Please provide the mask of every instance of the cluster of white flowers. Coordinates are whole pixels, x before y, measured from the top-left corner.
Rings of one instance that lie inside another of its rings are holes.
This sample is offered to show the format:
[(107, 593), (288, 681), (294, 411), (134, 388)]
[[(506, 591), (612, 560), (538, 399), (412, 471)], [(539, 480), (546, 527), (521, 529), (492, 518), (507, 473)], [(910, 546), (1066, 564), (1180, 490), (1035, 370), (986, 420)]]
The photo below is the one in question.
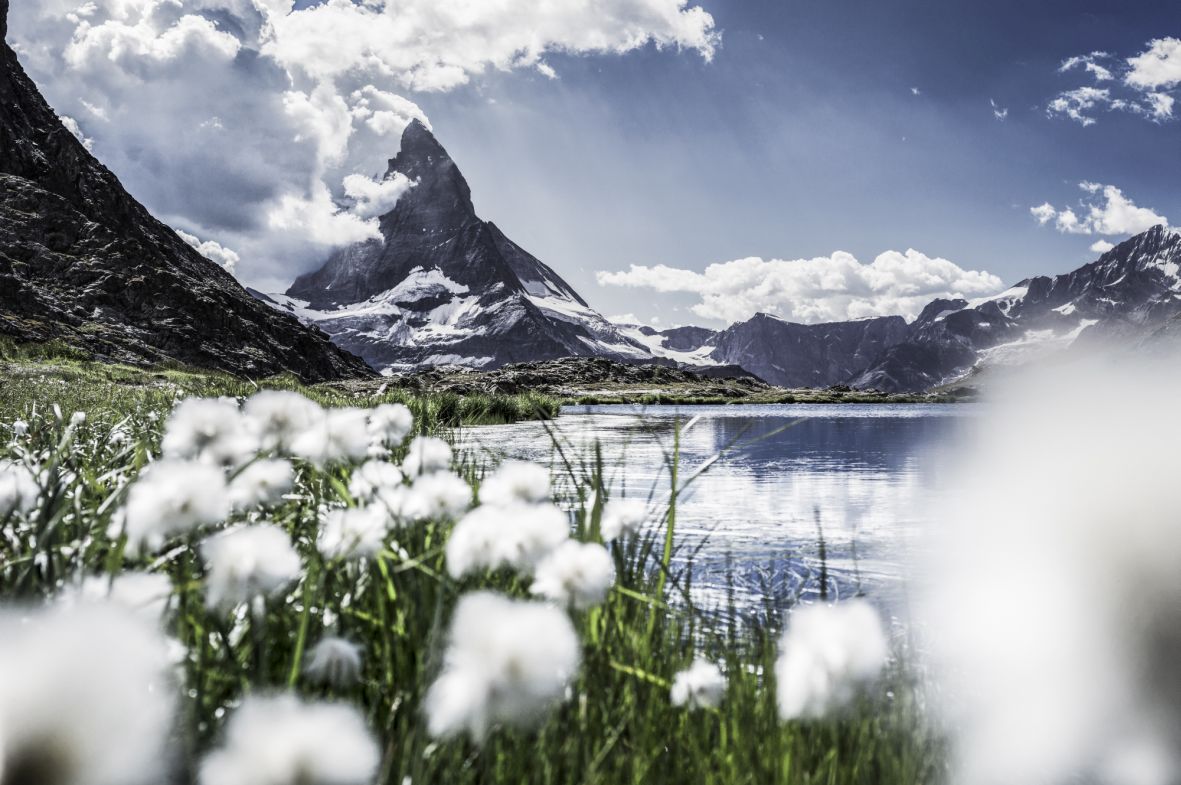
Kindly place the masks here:
[(726, 679), (717, 665), (704, 659), (696, 659), (689, 668), (677, 674), (670, 691), (670, 700), (674, 706), (683, 706), (690, 709), (703, 708), (717, 708), (720, 704), (726, 688)]
[(855, 694), (858, 687), (877, 677), (885, 665), (889, 648), (879, 615), (872, 605), (862, 599), (837, 604), (802, 607), (792, 613), (790, 625), (781, 642), (781, 655), (775, 666), (779, 712), (783, 719), (819, 717), (848, 703)]
[(481, 569), (511, 568), (530, 573), (542, 559), (570, 537), (570, 527), (567, 515), (552, 504), (531, 504), (517, 503), (508, 506), (482, 505), (466, 515), (455, 527), (446, 546), (446, 557), (448, 569), (453, 578), (458, 578)]
[(527, 726), (537, 721), (554, 705), (563, 699), (580, 663), (580, 644), (572, 624), (564, 613), (548, 604), (513, 600), (493, 593), (477, 592), (461, 598), (450, 627), (449, 642), (442, 673), (430, 688), (426, 697), (429, 731), (437, 737), (449, 737), (466, 731), (476, 741), (482, 740), (494, 724)]
[(308, 783), (330, 783), (334, 785), (367, 785), (373, 781), (380, 761), (379, 748), (358, 711), (346, 705), (330, 703), (305, 703), (290, 694), (266, 697), (251, 696), (245, 700), (228, 722), (223, 746), (208, 755), (200, 766), (198, 785), (304, 785)]
[[(298, 459), (319, 468), (388, 454), (390, 448), (399, 445), (413, 427), (413, 416), (403, 404), (385, 404), (369, 410), (351, 408), (326, 409), (295, 392), (261, 391), (239, 406), (235, 400), (190, 398), (179, 402), (166, 422), (161, 444), (162, 458), (149, 466), (129, 489), (119, 522), (128, 539), (128, 550), (134, 554), (144, 547), (158, 551), (170, 537), (194, 532), (199, 528), (226, 521), (233, 514), (246, 514), (280, 502), (295, 488), (296, 470), (290, 459)], [(424, 470), (422, 490), (399, 504), (399, 509), (409, 501), (421, 517), (456, 515), (465, 509), (471, 491), (457, 492), (458, 479), (446, 472), (451, 460), (450, 447), (436, 439), (426, 441), (408, 461), (417, 474)], [(361, 501), (371, 501), (383, 490), (402, 489), (402, 471), (385, 461), (371, 460), (356, 473), (351, 490)], [(7, 497), (24, 498), (15, 491), (6, 494), (6, 472), (0, 470), (0, 513)]]

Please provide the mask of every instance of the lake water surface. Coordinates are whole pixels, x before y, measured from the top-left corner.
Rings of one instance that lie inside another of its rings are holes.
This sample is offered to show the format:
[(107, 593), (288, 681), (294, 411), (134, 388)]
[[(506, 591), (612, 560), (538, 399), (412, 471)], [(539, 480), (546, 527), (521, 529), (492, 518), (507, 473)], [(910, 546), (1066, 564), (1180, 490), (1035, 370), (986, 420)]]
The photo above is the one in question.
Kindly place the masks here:
[(821, 573), (820, 540), (824, 537), (829, 594), (844, 596), (860, 591), (890, 605), (905, 599), (908, 570), (919, 531), (935, 522), (926, 520), (948, 445), (958, 430), (978, 411), (973, 405), (807, 405), (757, 406), (616, 406), (566, 407), (557, 421), (465, 429), (461, 443), (504, 457), (533, 460), (553, 466), (560, 493), (571, 491), (566, 464), (589, 465), (596, 442), (601, 446), (606, 475), (614, 494), (662, 501), (670, 489), (668, 465), (676, 423), (693, 422), (682, 437), (680, 469), (683, 481), (716, 456), (721, 456), (690, 483), (678, 506), (677, 540), (682, 568), (691, 556), (695, 600), (716, 603), (731, 584), (742, 603), (764, 600), (780, 606), (799, 594), (818, 594)]

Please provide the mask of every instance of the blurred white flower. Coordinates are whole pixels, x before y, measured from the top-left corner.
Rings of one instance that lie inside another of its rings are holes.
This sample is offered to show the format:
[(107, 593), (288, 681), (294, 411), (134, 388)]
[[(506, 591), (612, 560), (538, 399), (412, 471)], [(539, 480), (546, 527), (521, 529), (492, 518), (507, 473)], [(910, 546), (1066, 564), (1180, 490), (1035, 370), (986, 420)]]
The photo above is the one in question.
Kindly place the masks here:
[(539, 721), (550, 708), (562, 700), (580, 664), (580, 645), (570, 620), (561, 610), (546, 604), (512, 600), (493, 593), (482, 592), (464, 596), (459, 602), (450, 626), (449, 641), (442, 672), (427, 693), (425, 704), (430, 734), (443, 738), (467, 731), (475, 741), (482, 741), (492, 726), (499, 723), (525, 727)]
[(412, 478), (420, 474), (449, 469), (453, 458), (452, 448), (443, 440), (436, 437), (418, 436), (410, 443), (407, 454), (401, 466), (405, 474)]
[(453, 530), (446, 546), (446, 559), (449, 572), (455, 579), (475, 570), (510, 567), (530, 572), (541, 559), (569, 538), (569, 526), (566, 514), (552, 504), (538, 505), (517, 504), (503, 507), (483, 505), (470, 512), (460, 520)]
[(352, 474), (349, 485), (349, 492), (356, 501), (370, 501), (383, 489), (400, 486), (404, 479), (401, 470), (393, 464), (383, 460), (369, 460), (356, 469)]
[[(311, 433), (317, 436), (324, 436), (324, 430), (321, 426), (325, 416), (323, 408), (314, 402), (296, 392), (266, 390), (255, 394), (245, 402), (244, 411), (253, 431), (259, 436), (261, 449), (286, 453), (293, 453), (296, 442)], [(324, 449), (308, 443), (307, 448), (317, 455)]]
[(255, 524), (234, 527), (210, 537), (201, 544), (201, 553), (208, 567), (207, 586), (207, 603), (209, 607), (227, 609), (258, 598), (276, 595), (299, 578), (302, 570), (302, 563), (287, 534), (283, 529), (271, 524)]
[(369, 413), (369, 430), (371, 441), (376, 444), (391, 446), (400, 445), (413, 428), (414, 418), (409, 408), (402, 404), (384, 404), (376, 407)]
[(158, 623), (162, 620), (169, 607), (173, 592), (172, 583), (168, 576), (160, 573), (126, 572), (114, 576), (98, 575), (86, 577), (76, 590), (67, 593), (63, 599), (67, 605), (80, 602), (87, 603), (109, 602), (141, 616), (147, 620)]
[(177, 405), (166, 423), (161, 448), (166, 457), (175, 459), (198, 460), (219, 466), (237, 466), (252, 458), (258, 448), (258, 439), (239, 410), (238, 405), (231, 400), (217, 399), (187, 398)]
[(156, 628), (124, 610), (107, 604), (0, 613), (0, 728), (4, 728), (0, 758), (5, 783), (33, 783), (49, 785), (155, 785), (169, 780), (165, 771), (176, 695), (166, 641)]
[(689, 668), (676, 674), (670, 693), (671, 703), (675, 706), (684, 706), (690, 709), (703, 708), (717, 708), (720, 704), (725, 691), (726, 679), (717, 665), (704, 659), (696, 659)]
[(367, 456), (370, 442), (368, 428), (368, 414), (365, 410), (353, 408), (329, 409), (325, 422), (327, 430), (327, 445), (326, 454), (329, 461), (361, 460)]
[(17, 420), (12, 423), (11, 428), (15, 437), (22, 437), (28, 433), (29, 427), (28, 422), (21, 420)]
[(134, 553), (145, 544), (151, 550), (158, 550), (169, 536), (221, 521), (230, 513), (229, 501), (223, 472), (213, 466), (188, 461), (162, 460), (147, 467), (129, 489), (124, 517), (129, 549)]
[(359, 681), (362, 664), (361, 647), (347, 640), (337, 637), (326, 637), (320, 641), (309, 651), (307, 661), (304, 667), (304, 673), (312, 682), (337, 687), (348, 687)]
[(418, 476), (402, 501), (401, 517), (408, 521), (414, 521), (444, 518), (453, 518), (461, 514), (471, 505), (472, 489), (463, 479), (448, 471), (438, 471)]
[(230, 502), (235, 511), (245, 511), (279, 501), (283, 495), (292, 489), (295, 480), (294, 469), (289, 461), (281, 459), (256, 460), (244, 468), (230, 481), (229, 490)]
[(368, 558), (381, 551), (388, 528), (388, 515), (376, 506), (330, 510), (325, 516), (321, 526), (316, 547), (326, 559)]
[(647, 515), (648, 506), (644, 501), (636, 499), (619, 498), (608, 500), (603, 507), (600, 524), (601, 535), (605, 541), (609, 542), (624, 536), (630, 536), (638, 533)]
[(790, 624), (781, 641), (781, 653), (775, 667), (779, 711), (782, 719), (817, 718), (849, 702), (859, 686), (878, 677), (888, 656), (888, 643), (877, 611), (865, 600), (853, 600), (839, 604), (801, 607), (792, 611)]
[(534, 573), (535, 579), (530, 590), (534, 594), (577, 609), (586, 609), (602, 603), (615, 580), (614, 563), (610, 554), (604, 547), (596, 543), (583, 543), (567, 540), (559, 545), (539, 562)]
[(540, 502), (549, 500), (551, 492), (551, 481), (549, 471), (544, 467), (534, 463), (519, 461), (507, 461), (481, 483), (479, 491), (480, 502), (484, 504), (506, 505), (518, 502)]
[(40, 490), (34, 473), (23, 465), (11, 462), (0, 461), (0, 521), (14, 513), (27, 514), (33, 511), (39, 499)]
[(359, 712), (354, 707), (331, 703), (305, 703), (290, 694), (270, 697), (253, 696), (246, 698), (227, 723), (224, 745), (207, 756), (201, 764), (198, 779), (200, 785), (371, 785), (380, 762), (378, 746)]

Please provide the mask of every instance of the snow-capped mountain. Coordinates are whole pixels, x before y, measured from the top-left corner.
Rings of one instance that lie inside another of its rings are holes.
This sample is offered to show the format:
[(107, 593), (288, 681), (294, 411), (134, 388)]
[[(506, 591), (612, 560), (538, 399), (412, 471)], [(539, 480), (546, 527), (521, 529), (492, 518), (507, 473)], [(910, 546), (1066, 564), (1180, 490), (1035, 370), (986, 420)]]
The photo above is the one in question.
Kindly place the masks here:
[(892, 346), (852, 380), (854, 386), (892, 391), (920, 391), (958, 380), (979, 367), (1025, 364), (1073, 347), (1115, 342), (1124, 347), (1132, 347), (1172, 323), (1181, 312), (1181, 235), (1160, 225), (1122, 243), (1092, 263), (1064, 275), (1031, 277), (999, 295), (970, 302), (941, 300), (931, 303), (910, 327), (905, 340)]
[(390, 161), (387, 178), (402, 174), (413, 184), (392, 210), (380, 218), (381, 239), (357, 244), (335, 252), (319, 270), (298, 278), (284, 295), (269, 295), (275, 304), (327, 332), (338, 345), (360, 356), (381, 372), (397, 372), (435, 365), (460, 365), (489, 369), (512, 363), (576, 356), (602, 356), (627, 360), (652, 359), (651, 350), (594, 311), (559, 275), (510, 240), (495, 225), (476, 216), (468, 183), (445, 149), (426, 126), (415, 120), (404, 131), (398, 156)]

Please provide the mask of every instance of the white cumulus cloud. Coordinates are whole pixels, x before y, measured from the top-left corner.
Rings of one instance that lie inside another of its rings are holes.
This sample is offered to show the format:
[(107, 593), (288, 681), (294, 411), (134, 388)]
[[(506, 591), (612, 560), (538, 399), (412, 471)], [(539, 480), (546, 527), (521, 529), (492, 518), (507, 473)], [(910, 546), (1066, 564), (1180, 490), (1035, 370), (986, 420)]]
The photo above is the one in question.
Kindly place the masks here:
[(181, 230), (176, 230), (179, 237), (205, 257), (221, 266), (228, 272), (233, 273), (240, 261), (239, 255), (234, 251), (221, 245), (214, 241), (202, 241), (197, 237)]
[(1098, 240), (1090, 246), (1090, 251), (1101, 254), (1111, 251), (1115, 246), (1114, 244), (1105, 240)]
[(106, 163), (155, 214), (200, 236), (236, 248), (244, 260), (242, 277), (290, 278), (322, 260), (329, 245), (376, 237), (375, 210), (390, 205), (397, 188), (378, 179), (376, 192), (352, 178), (381, 176), (411, 119), (428, 120), (406, 91), (449, 91), (492, 71), (527, 69), (556, 77), (547, 54), (616, 55), (646, 46), (694, 52), (710, 60), (720, 40), (711, 15), (688, 0), (583, 0), (550, 4), (524, 0), (330, 0), (299, 9), (289, 0), (48, 0), (12, 4), (9, 34), (25, 66), (56, 109), (86, 131)]
[(1127, 62), (1130, 69), (1125, 78), (1126, 83), (1137, 88), (1151, 90), (1177, 87), (1181, 82), (1181, 39), (1170, 37), (1149, 41), (1148, 50), (1134, 57), (1129, 58)]
[(1084, 181), (1078, 186), (1086, 195), (1077, 205), (1078, 213), (1074, 207), (1057, 208), (1048, 202), (1029, 209), (1040, 225), (1048, 225), (1051, 221), (1059, 232), (1071, 234), (1121, 236), (1138, 234), (1158, 225), (1169, 225), (1168, 219), (1151, 209), (1138, 206), (1117, 187)]
[(596, 273), (600, 285), (646, 288), (665, 293), (678, 292), (698, 295), (701, 301), (691, 309), (701, 317), (729, 322), (741, 321), (763, 311), (796, 322), (818, 323), (896, 314), (912, 319), (934, 298), (977, 297), (1003, 290), (1003, 281), (988, 272), (965, 270), (947, 259), (932, 258), (912, 249), (905, 252), (887, 251), (866, 265), (850, 254), (839, 251), (827, 257), (791, 260), (748, 258), (710, 265), (702, 272), (664, 266), (633, 266), (626, 271)]

